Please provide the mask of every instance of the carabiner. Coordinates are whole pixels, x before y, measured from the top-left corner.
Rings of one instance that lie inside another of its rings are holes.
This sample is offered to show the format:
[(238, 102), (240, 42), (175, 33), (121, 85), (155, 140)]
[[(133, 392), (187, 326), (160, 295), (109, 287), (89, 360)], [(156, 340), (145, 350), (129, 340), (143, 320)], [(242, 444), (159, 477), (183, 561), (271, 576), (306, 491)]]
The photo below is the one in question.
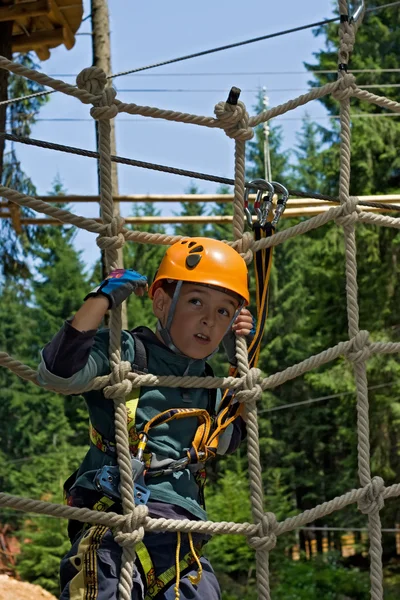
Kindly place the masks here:
[[(264, 179), (254, 179), (246, 184), (246, 187), (244, 197), (244, 210), (249, 227), (253, 226), (252, 216), (249, 207), (249, 197), (250, 189), (254, 187), (257, 191), (256, 196), (254, 203), (254, 210), (260, 224), (264, 218), (264, 214), (262, 206), (264, 202), (263, 196), (266, 191), (268, 192), (268, 197), (272, 197), (274, 193), (274, 188), (269, 182)], [(265, 225), (266, 216), (264, 223)]]
[(361, 16), (365, 8), (365, 0), (360, 0), (358, 7), (355, 10), (353, 14), (349, 19), (350, 23), (356, 23)]
[(259, 222), (261, 227), (264, 227), (268, 220), (268, 217), (273, 204), (274, 189), (271, 183), (271, 189), (268, 194), (263, 196), (261, 207), (260, 214)]
[(271, 182), (275, 189), (279, 191), (281, 195), (278, 199), (277, 205), (271, 225), (275, 228), (279, 221), (281, 216), (285, 210), (287, 202), (289, 197), (289, 193), (286, 187), (281, 184), (277, 182)]

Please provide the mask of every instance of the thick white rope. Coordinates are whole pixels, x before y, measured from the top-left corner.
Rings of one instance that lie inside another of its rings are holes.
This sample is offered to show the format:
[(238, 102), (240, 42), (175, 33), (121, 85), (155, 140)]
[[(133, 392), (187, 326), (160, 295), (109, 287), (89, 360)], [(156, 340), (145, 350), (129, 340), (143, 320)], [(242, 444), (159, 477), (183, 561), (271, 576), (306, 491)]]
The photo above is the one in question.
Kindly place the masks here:
[[(369, 341), (368, 332), (359, 330), (355, 225), (357, 221), (400, 229), (400, 219), (363, 212), (357, 206), (357, 199), (350, 197), (350, 98), (354, 97), (400, 113), (400, 104), (357, 88), (354, 76), (342, 70), (336, 82), (317, 88), (295, 99), (250, 118), (242, 102), (234, 106), (224, 102), (217, 104), (214, 118), (124, 103), (116, 100), (113, 88), (105, 89), (105, 74), (97, 68), (86, 69), (79, 75), (76, 87), (0, 57), (0, 67), (77, 98), (87, 104), (92, 103), (91, 115), (99, 121), (100, 143), (101, 206), (102, 223), (81, 217), (0, 185), (0, 195), (21, 206), (26, 206), (60, 220), (98, 234), (97, 244), (105, 250), (108, 269), (119, 267), (117, 250), (127, 241), (169, 245), (182, 237), (128, 230), (123, 225), (123, 220), (113, 215), (109, 134), (111, 118), (122, 112), (223, 129), (227, 135), (235, 140), (235, 183), (233, 228), (234, 240), (230, 244), (238, 250), (247, 262), (251, 262), (254, 251), (277, 245), (333, 221), (343, 227), (345, 237), (347, 306), (350, 339), (264, 379), (258, 369), (249, 369), (246, 344), (242, 338), (237, 339), (238, 378), (164, 377), (131, 373), (129, 363), (121, 361), (121, 309), (112, 312), (110, 331), (110, 375), (94, 379), (89, 389), (104, 389), (104, 395), (114, 401), (117, 453), (121, 476), (123, 515), (74, 508), (0, 494), (0, 505), (54, 516), (78, 519), (85, 522), (106, 524), (114, 530), (116, 541), (124, 548), (119, 591), (121, 600), (130, 600), (136, 543), (142, 539), (145, 531), (172, 531), (244, 534), (256, 551), (258, 598), (270, 600), (268, 555), (275, 545), (277, 536), (357, 502), (361, 511), (368, 514), (369, 524), (371, 567), (371, 596), (373, 600), (382, 600), (382, 554), (380, 512), (385, 498), (400, 496), (400, 483), (385, 489), (383, 480), (378, 477), (371, 479), (366, 361), (373, 354), (396, 353), (400, 351), (400, 343)], [(149, 519), (146, 507), (135, 507), (126, 420), (125, 398), (132, 388), (142, 385), (176, 387), (230, 388), (236, 390), (238, 400), (245, 404), (248, 434), (249, 479), (254, 523), (222, 523)], [(263, 392), (340, 357), (345, 356), (353, 363), (357, 390), (359, 478), (362, 487), (278, 524), (273, 513), (265, 513), (258, 438), (257, 403)], [(245, 142), (252, 138), (254, 126), (330, 93), (341, 103), (340, 121), (341, 125), (340, 206), (256, 243), (250, 234), (244, 232)], [(360, 24), (343, 20), (340, 26), (339, 62), (347, 66), (354, 43), (356, 30)], [(21, 377), (38, 385), (37, 372), (4, 353), (0, 353), (0, 363)], [(339, 0), (340, 14), (347, 15), (347, 1)]]

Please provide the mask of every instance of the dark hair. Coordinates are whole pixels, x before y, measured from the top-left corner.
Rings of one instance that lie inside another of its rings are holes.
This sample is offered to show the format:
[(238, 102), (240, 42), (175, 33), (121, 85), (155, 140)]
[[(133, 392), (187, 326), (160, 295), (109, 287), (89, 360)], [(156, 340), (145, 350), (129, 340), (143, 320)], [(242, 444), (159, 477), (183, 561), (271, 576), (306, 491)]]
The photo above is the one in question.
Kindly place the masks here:
[(175, 281), (166, 280), (162, 280), (161, 285), (160, 287), (164, 290), (167, 295), (172, 298), (174, 294), (176, 287), (177, 282)]

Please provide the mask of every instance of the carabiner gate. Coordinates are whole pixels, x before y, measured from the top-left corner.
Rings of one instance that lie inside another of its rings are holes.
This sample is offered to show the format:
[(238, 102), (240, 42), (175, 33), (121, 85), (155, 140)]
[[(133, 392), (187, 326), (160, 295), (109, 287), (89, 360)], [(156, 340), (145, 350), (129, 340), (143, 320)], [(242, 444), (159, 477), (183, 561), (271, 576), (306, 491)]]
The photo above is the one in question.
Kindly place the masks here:
[[(272, 199), (274, 192), (274, 188), (269, 182), (264, 179), (256, 179), (247, 183), (244, 196), (244, 210), (249, 227), (253, 228), (253, 222), (251, 213), (249, 209), (249, 194), (251, 188), (255, 188), (257, 191), (254, 203), (254, 211), (257, 217), (258, 222), (262, 226), (264, 225), (267, 219), (270, 207), (269, 202), (272, 204)], [(268, 200), (265, 202), (264, 192), (268, 192)]]
[(286, 187), (281, 184), (277, 182), (271, 182), (275, 189), (282, 195), (278, 196), (278, 201), (277, 205), (271, 225), (275, 228), (279, 221), (281, 216), (285, 210), (287, 202), (289, 197), (289, 193)]
[(358, 7), (355, 10), (353, 14), (350, 18), (350, 23), (356, 23), (361, 16), (365, 8), (365, 0), (360, 0)]

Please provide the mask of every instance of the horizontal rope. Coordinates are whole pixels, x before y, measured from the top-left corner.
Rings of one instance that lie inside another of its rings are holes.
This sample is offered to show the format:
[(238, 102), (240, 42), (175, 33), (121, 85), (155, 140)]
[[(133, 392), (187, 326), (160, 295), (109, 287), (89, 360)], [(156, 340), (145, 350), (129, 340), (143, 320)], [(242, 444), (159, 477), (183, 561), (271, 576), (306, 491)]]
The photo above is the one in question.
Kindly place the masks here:
[[(130, 516), (111, 512), (105, 513), (84, 508), (77, 508), (65, 505), (30, 499), (0, 492), (0, 506), (7, 507), (15, 510), (61, 518), (70, 519), (122, 529)], [(255, 535), (258, 531), (258, 525), (248, 523), (178, 520), (160, 518), (156, 519), (147, 516), (142, 519), (140, 524), (147, 531), (175, 531), (210, 534)], [(297, 529), (302, 526), (333, 513), (359, 501), (365, 493), (365, 488), (359, 488), (346, 493), (300, 514), (277, 523), (274, 533), (278, 535)], [(382, 495), (384, 499), (394, 498), (400, 496), (400, 483), (382, 489)]]

